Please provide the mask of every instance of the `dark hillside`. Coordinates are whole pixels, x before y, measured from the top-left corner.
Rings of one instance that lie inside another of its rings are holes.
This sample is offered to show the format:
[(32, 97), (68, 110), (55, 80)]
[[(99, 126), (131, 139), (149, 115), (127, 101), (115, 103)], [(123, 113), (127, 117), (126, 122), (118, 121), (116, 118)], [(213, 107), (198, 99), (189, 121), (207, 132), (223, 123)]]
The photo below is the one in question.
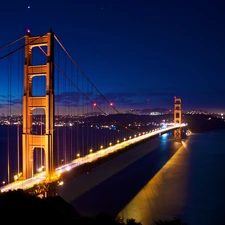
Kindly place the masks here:
[(203, 132), (208, 130), (219, 129), (224, 129), (225, 127), (225, 121), (219, 118), (213, 116), (207, 115), (200, 115), (196, 114), (196, 115), (185, 114), (182, 119), (184, 120), (182, 121), (188, 123), (188, 128), (193, 132)]

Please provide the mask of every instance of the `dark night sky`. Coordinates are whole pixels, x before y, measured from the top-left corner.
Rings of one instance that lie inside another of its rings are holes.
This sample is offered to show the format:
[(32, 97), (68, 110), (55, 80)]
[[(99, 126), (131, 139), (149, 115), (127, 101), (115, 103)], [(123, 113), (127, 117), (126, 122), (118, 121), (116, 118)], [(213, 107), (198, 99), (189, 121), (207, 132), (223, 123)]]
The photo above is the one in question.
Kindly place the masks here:
[(60, 39), (69, 52), (91, 80), (108, 99), (113, 99), (119, 95), (127, 99), (127, 108), (146, 108), (146, 99), (150, 99), (150, 107), (162, 107), (171, 108), (173, 101), (173, 96), (181, 96), (183, 103), (183, 108), (187, 110), (192, 109), (221, 110), (225, 111), (225, 5), (225, 1), (194, 1), (184, 0), (176, 1), (110, 0), (70, 0), (58, 1), (44, 0), (34, 1), (24, 1), (10, 0), (1, 2), (0, 13), (0, 25), (1, 29), (0, 46), (25, 34), (26, 28), (30, 28), (32, 35), (41, 35), (51, 28)]

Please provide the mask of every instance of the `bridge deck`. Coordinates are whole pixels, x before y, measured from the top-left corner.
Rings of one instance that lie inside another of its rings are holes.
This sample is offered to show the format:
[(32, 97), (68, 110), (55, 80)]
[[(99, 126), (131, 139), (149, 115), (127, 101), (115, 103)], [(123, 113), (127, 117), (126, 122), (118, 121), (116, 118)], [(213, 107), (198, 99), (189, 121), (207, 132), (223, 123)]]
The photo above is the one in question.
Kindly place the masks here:
[[(99, 150), (98, 152), (92, 153), (74, 160), (70, 163), (56, 168), (56, 174), (61, 174), (79, 166), (86, 163), (93, 161), (97, 159), (105, 156), (111, 153), (122, 149), (128, 146), (141, 141), (150, 137), (152, 137), (168, 131), (170, 131), (179, 127), (180, 127), (179, 125), (175, 125), (166, 128), (158, 129), (154, 131), (146, 133), (140, 136), (134, 138), (117, 144), (113, 146), (111, 146), (105, 149)], [(46, 181), (45, 172), (42, 172), (35, 175), (35, 176), (25, 180), (13, 182), (2, 187), (0, 187), (1, 192), (3, 192), (14, 189), (14, 190), (19, 189), (28, 189), (32, 187), (36, 184), (38, 184)], [(187, 126), (187, 124), (182, 124), (181, 127)]]

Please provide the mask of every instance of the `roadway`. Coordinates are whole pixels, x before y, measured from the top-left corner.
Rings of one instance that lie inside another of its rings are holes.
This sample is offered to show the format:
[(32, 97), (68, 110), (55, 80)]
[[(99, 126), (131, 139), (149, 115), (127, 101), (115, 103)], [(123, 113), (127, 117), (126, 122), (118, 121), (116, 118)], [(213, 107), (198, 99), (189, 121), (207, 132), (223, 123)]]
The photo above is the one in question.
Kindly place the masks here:
[[(56, 168), (56, 175), (59, 175), (65, 172), (67, 172), (74, 168), (86, 163), (91, 162), (97, 159), (105, 156), (113, 152), (117, 151), (135, 143), (156, 135), (181, 127), (184, 127), (188, 124), (182, 124), (180, 125), (171, 125), (165, 128), (160, 128), (156, 129), (151, 132), (145, 132), (141, 135), (122, 142), (104, 149), (102, 149), (94, 153), (91, 153), (83, 157), (78, 158), (67, 164)], [(28, 189), (32, 187), (36, 184), (38, 184), (45, 181), (46, 180), (45, 171), (36, 174), (32, 177), (28, 179), (24, 180), (19, 180), (5, 185), (1, 187), (0, 188), (1, 192), (5, 192), (11, 190), (24, 189)]]

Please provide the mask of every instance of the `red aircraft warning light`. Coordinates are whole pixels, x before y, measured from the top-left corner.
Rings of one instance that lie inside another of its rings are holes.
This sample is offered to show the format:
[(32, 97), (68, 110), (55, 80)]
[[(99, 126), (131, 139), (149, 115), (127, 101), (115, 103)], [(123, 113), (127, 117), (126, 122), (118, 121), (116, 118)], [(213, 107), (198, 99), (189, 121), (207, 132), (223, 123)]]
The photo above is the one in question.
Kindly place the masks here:
[(93, 103), (93, 106), (97, 106), (97, 104), (95, 103)]

